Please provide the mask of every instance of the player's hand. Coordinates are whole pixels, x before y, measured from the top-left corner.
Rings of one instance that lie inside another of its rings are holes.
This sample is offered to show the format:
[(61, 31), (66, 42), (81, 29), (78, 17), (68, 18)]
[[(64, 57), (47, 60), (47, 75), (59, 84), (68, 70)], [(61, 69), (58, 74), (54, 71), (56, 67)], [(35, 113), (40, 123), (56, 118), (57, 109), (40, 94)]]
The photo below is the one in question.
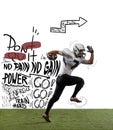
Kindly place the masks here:
[(88, 51), (87, 52), (93, 53), (94, 51), (92, 47), (93, 46), (87, 46)]

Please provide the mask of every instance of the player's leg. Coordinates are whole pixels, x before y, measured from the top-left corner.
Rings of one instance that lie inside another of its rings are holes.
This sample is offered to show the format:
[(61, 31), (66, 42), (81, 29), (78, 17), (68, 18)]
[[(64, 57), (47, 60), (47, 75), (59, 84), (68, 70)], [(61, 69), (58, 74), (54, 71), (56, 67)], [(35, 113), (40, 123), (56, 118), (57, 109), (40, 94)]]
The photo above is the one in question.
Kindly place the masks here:
[(78, 103), (82, 101), (80, 100), (76, 97), (76, 96), (83, 86), (84, 84), (84, 80), (82, 78), (78, 77), (72, 77), (74, 81), (75, 78), (76, 83), (75, 81), (76, 85), (75, 89), (70, 99), (72, 101), (78, 102)]
[(58, 100), (62, 93), (65, 86), (66, 85), (62, 82), (64, 82), (63, 77), (59, 76), (56, 81), (56, 88), (52, 97), (49, 102), (46, 110), (44, 116), (43, 114), (43, 118), (47, 121), (50, 122), (49, 113), (53, 105), (57, 100), (58, 102)]
[(65, 85), (71, 86), (69, 85), (75, 85), (76, 84), (75, 90), (74, 91), (72, 95), (70, 100), (73, 101), (78, 102), (82, 102), (77, 98), (76, 97), (76, 96), (83, 86), (84, 84), (84, 80), (82, 78), (75, 76), (71, 76), (66, 74), (64, 75), (65, 81)]

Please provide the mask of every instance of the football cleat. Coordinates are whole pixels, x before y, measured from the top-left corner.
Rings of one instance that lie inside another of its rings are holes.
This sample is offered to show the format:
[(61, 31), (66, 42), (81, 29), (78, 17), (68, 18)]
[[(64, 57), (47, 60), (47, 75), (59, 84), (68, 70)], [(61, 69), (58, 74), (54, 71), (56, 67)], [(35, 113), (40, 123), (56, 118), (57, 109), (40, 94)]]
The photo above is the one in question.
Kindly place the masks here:
[(70, 100), (71, 101), (78, 102), (76, 103), (81, 103), (82, 101), (75, 97), (71, 97)]
[(47, 122), (51, 122), (50, 117), (49, 119), (49, 115), (45, 114), (42, 116)]

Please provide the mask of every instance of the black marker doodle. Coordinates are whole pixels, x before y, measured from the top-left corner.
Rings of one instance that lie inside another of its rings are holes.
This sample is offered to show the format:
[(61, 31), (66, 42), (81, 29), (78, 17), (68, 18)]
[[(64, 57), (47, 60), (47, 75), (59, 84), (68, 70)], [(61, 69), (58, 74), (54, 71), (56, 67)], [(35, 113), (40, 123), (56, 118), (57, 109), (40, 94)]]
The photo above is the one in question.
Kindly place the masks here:
[(8, 64), (4, 63), (4, 70), (11, 70), (13, 67), (14, 66), (10, 63), (6, 63)]
[[(8, 34), (3, 34), (4, 38), (8, 38), (8, 48), (7, 46), (8, 51), (4, 55), (3, 69), (5, 70), (2, 79), (2, 88), (6, 95), (3, 95), (8, 97), (3, 100), (6, 101), (1, 105), (5, 108), (9, 106), (15, 108), (20, 108), (24, 109), (29, 108), (44, 108), (47, 104), (50, 97), (52, 96), (55, 82), (59, 72), (61, 64), (61, 61), (59, 60), (52, 61), (47, 59), (46, 54), (42, 54), (40, 59), (37, 50), (35, 54), (35, 50), (41, 48), (41, 44), (38, 40), (34, 41), (35, 36), (39, 34), (37, 28), (36, 30), (33, 26), (32, 31), (32, 41), (26, 42), (21, 45), (20, 46), (12, 36)], [(42, 63), (41, 59), (42, 60), (44, 61)]]
[(34, 103), (34, 107), (37, 108), (43, 108), (47, 105), (48, 101), (48, 100), (53, 93), (53, 88), (52, 88), (56, 80), (52, 78), (53, 79), (47, 79), (45, 76), (45, 79), (42, 75), (42, 77), (36, 77), (34, 80), (34, 85), (36, 89), (34, 89), (33, 94), (34, 99), (35, 99)]
[[(32, 45), (34, 40), (34, 35), (35, 34), (35, 35), (39, 35), (39, 31), (37, 34), (37, 29), (34, 29), (34, 25), (32, 31), (34, 33), (34, 34), (33, 34), (32, 37)], [(32, 51), (32, 48), (31, 49)]]
[(60, 28), (54, 27), (50, 27), (50, 32), (55, 33), (66, 33), (66, 25), (78, 25), (78, 27), (80, 27), (84, 25), (87, 21), (88, 20), (83, 19), (85, 18), (79, 17), (79, 20), (62, 20), (60, 24)]
[[(27, 59), (29, 62), (30, 60), (31, 58), (33, 62), (34, 60), (35, 62), (35, 59), (37, 56), (34, 49), (39, 48), (41, 47), (41, 43), (38, 41), (34, 41), (34, 35), (33, 33), (32, 40), (33, 41), (23, 43), (21, 46), (17, 44), (16, 40), (10, 35), (9, 34), (5, 34), (2, 36), (9, 38), (9, 44), (8, 48), (7, 46), (8, 50), (9, 51), (13, 50), (15, 52), (6, 52), (4, 55), (5, 60), (6, 59), (11, 59), (14, 63), (15, 61), (15, 59), (21, 61)], [(31, 48), (32, 55), (31, 53), (27, 53), (29, 48), (30, 50)], [(35, 35), (37, 32), (37, 30), (32, 29), (35, 31)]]
[(9, 96), (9, 101), (10, 101), (17, 98), (19, 95), (20, 94), (26, 93), (27, 91), (31, 91), (30, 90), (29, 86), (21, 85), (15, 85), (9, 84), (11, 85), (5, 84), (3, 82), (3, 86), (2, 86), (5, 91), (5, 93), (6, 91)]
[(43, 99), (39, 100), (37, 100), (39, 99), (35, 100), (34, 104), (35, 108), (45, 108), (43, 107), (47, 105), (47, 100), (45, 103)]
[(17, 74), (13, 73), (4, 73), (4, 77), (2, 78), (4, 81), (4, 83), (11, 84), (17, 84), (15, 85), (19, 84), (23, 84), (27, 85), (27, 76), (20, 73), (15, 73)]
[(39, 31), (38, 33), (36, 28), (35, 30), (33, 25), (33, 27), (32, 32), (36, 34), (37, 35), (39, 35)]
[(44, 75), (51, 76), (56, 76), (56, 78), (60, 69), (61, 63), (62, 62), (57, 60), (55, 61), (47, 61), (45, 62)]
[(16, 108), (23, 108), (23, 109), (27, 108), (27, 104), (30, 104), (29, 98), (27, 96), (22, 98), (18, 98), (14, 99), (16, 100), (16, 103), (13, 104), (13, 107)]

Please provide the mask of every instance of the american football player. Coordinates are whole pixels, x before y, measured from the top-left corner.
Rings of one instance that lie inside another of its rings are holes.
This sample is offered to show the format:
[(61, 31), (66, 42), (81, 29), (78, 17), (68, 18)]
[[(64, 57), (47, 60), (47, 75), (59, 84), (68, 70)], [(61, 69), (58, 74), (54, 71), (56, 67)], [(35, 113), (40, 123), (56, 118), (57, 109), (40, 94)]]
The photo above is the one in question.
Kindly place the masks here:
[(47, 53), (47, 56), (55, 55), (59, 55), (63, 56), (64, 67), (62, 71), (59, 75), (56, 80), (56, 88), (52, 97), (49, 101), (47, 108), (43, 116), (43, 117), (47, 122), (51, 122), (49, 115), (49, 113), (53, 105), (60, 97), (66, 85), (67, 86), (76, 85), (73, 93), (71, 97), (70, 96), (70, 101), (79, 103), (82, 101), (80, 100), (76, 97), (79, 91), (80, 91), (84, 84), (84, 79), (80, 77), (76, 76), (72, 76), (71, 74), (73, 70), (81, 64), (93, 64), (94, 58), (94, 51), (92, 47), (93, 46), (87, 46), (88, 52), (90, 53), (90, 57), (87, 61), (85, 58), (86, 54), (85, 52), (85, 48), (83, 44), (78, 43), (73, 46), (73, 50), (71, 51), (70, 49), (66, 48), (63, 50), (62, 51), (56, 50), (51, 51)]

